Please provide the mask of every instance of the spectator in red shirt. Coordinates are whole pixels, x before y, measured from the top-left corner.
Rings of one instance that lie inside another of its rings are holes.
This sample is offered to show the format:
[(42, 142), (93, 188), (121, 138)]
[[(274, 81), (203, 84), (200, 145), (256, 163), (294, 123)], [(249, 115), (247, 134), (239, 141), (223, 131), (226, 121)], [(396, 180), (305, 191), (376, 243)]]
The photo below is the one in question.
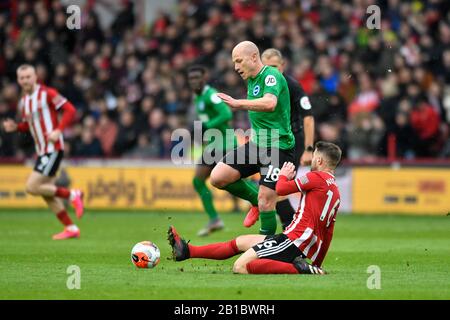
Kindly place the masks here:
[(232, 5), (232, 10), (234, 17), (235, 17), (240, 20), (251, 20), (256, 13), (257, 13), (259, 9), (257, 3), (251, 0), (235, 0)]
[(357, 95), (353, 101), (349, 106), (348, 111), (349, 115), (352, 116), (358, 113), (363, 112), (371, 112), (375, 110), (379, 105), (380, 101), (379, 102), (379, 97), (377, 93), (374, 89), (370, 78), (367, 74), (363, 73), (359, 77), (359, 81), (360, 91)]
[(410, 121), (413, 128), (420, 140), (418, 141), (416, 150), (417, 156), (425, 157), (434, 155), (433, 149), (434, 151), (439, 141), (439, 135), (440, 117), (436, 110), (427, 102), (425, 98), (420, 98), (417, 105), (412, 110), (410, 114)]

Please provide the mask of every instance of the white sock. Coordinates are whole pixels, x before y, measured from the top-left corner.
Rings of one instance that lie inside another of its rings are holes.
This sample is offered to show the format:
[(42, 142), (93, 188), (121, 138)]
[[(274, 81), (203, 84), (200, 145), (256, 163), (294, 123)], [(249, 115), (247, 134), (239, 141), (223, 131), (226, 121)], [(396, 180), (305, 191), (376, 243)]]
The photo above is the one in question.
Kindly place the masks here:
[(77, 190), (71, 189), (70, 192), (69, 200), (72, 201), (75, 197), (77, 194)]
[(79, 230), (79, 228), (74, 224), (68, 226), (65, 228), (69, 231), (74, 232)]

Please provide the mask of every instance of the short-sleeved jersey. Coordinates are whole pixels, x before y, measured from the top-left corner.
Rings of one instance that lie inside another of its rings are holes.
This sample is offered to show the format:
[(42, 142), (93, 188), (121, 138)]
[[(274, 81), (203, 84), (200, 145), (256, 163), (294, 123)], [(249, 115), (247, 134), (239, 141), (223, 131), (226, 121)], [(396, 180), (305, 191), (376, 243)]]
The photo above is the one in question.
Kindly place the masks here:
[(340, 194), (336, 182), (335, 177), (330, 173), (322, 171), (314, 171), (294, 180), (298, 189), (302, 194), (300, 205), (290, 225), (286, 228), (284, 232), (293, 243), (316, 265), (320, 266), (328, 250), (333, 234), (335, 218), (340, 205)]
[[(273, 112), (249, 111), (249, 117), (254, 134), (251, 140), (259, 146), (266, 147), (276, 147), (285, 150), (293, 148), (295, 144), (295, 140), (291, 128), (291, 112), (289, 91), (287, 83), (285, 78), (276, 68), (268, 66), (264, 66), (254, 78), (249, 78), (248, 83), (248, 89), (247, 96), (249, 100), (261, 98), (268, 93), (272, 94), (277, 97), (277, 104)], [(271, 135), (271, 129), (278, 130), (278, 135)]]
[(291, 128), (293, 133), (295, 134), (299, 132), (303, 133), (303, 119), (308, 116), (312, 116), (312, 107), (308, 97), (299, 83), (292, 77), (286, 74), (283, 74), (286, 79), (288, 86), (290, 95), (291, 117)]
[(37, 85), (35, 90), (31, 95), (26, 94), (20, 99), (18, 107), (22, 120), (28, 123), (29, 129), (34, 140), (36, 152), (39, 156), (56, 151), (63, 150), (63, 138), (61, 134), (59, 141), (55, 143), (49, 142), (47, 136), (58, 127), (59, 121), (57, 115), (58, 110), (63, 104), (67, 102), (67, 99), (58, 93), (55, 89), (41, 85)]
[(227, 130), (232, 128), (229, 123), (232, 118), (232, 113), (229, 107), (219, 98), (215, 89), (208, 85), (203, 88), (201, 95), (194, 95), (194, 103), (197, 114), (205, 129), (218, 129), (222, 134), (222, 143), (219, 143), (213, 139), (208, 143), (212, 142), (212, 146), (218, 148), (222, 148), (226, 150), (234, 148), (237, 143), (234, 134), (232, 136), (230, 130), (227, 136)]

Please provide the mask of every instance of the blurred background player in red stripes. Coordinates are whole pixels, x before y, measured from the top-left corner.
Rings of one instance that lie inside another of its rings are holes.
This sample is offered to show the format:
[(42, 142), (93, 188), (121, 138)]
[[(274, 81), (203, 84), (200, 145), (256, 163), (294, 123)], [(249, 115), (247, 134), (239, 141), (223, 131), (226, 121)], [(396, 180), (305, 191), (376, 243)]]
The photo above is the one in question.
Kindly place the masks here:
[[(70, 102), (53, 88), (38, 84), (36, 70), (32, 65), (24, 64), (17, 69), (17, 80), (22, 90), (22, 96), (19, 101), (18, 110), (21, 121), (17, 123), (12, 119), (7, 119), (2, 122), (5, 132), (30, 132), (34, 140), (37, 158), (34, 168), (26, 183), (26, 192), (35, 196), (41, 196), (65, 228), (62, 232), (54, 235), (53, 239), (58, 240), (72, 238), (79, 238), (80, 230), (72, 221), (67, 212), (61, 199), (69, 199), (74, 207), (78, 219), (82, 217), (84, 209), (82, 200), (83, 194), (80, 190), (72, 190), (55, 186), (56, 174), (62, 161), (64, 150), (63, 131), (74, 119), (76, 110)], [(58, 114), (62, 110), (62, 116), (59, 120)]]

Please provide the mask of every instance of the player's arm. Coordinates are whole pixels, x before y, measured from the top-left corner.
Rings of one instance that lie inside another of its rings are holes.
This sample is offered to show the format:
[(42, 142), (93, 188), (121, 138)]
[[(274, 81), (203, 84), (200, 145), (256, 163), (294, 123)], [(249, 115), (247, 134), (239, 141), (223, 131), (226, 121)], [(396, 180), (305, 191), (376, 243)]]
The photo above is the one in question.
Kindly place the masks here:
[(304, 117), (303, 121), (304, 133), (304, 147), (313, 146), (314, 142), (314, 132), (315, 124), (314, 117), (312, 115)]
[(284, 175), (280, 175), (276, 185), (276, 191), (277, 195), (282, 196), (288, 195), (290, 194), (299, 192), (294, 180), (290, 180)]
[(27, 122), (21, 122), (17, 123), (12, 119), (8, 118), (3, 121), (3, 128), (5, 132), (10, 133), (18, 131), (21, 132), (26, 132), (29, 130), (29, 126)]
[(62, 116), (57, 128), (57, 130), (60, 130), (61, 132), (68, 126), (72, 123), (75, 118), (76, 112), (76, 108), (68, 101), (67, 101), (61, 106), (60, 110), (62, 110)]
[(75, 107), (64, 97), (57, 92), (57, 91), (53, 89), (49, 89), (48, 94), (47, 101), (51, 107), (58, 111), (62, 111), (62, 115), (57, 127), (48, 136), (49, 141), (54, 142), (58, 141), (59, 138), (65, 128), (72, 123), (73, 120), (75, 119), (76, 111)]
[(205, 125), (206, 129), (215, 128), (221, 125), (226, 123), (232, 119), (232, 113), (230, 109), (223, 101), (224, 100), (220, 99), (218, 95), (214, 93), (210, 96), (211, 107), (215, 110), (217, 115), (213, 118), (203, 124)]
[(227, 104), (231, 107), (237, 109), (253, 111), (266, 112), (274, 112), (278, 100), (276, 96), (270, 93), (266, 93), (263, 97), (252, 100), (244, 99), (235, 99), (223, 93), (218, 93), (218, 96)]
[(294, 180), (291, 180), (296, 176), (295, 167), (291, 162), (285, 162), (282, 167), (280, 171), (279, 178), (276, 185), (276, 193), (281, 196), (282, 196), (298, 192), (299, 191), (296, 184)]
[(295, 166), (291, 163), (285, 163), (282, 168), (280, 172), (279, 179), (276, 186), (276, 191), (278, 195), (286, 195), (297, 192), (303, 192), (311, 190), (319, 186), (320, 181), (314, 173), (310, 172), (303, 176), (299, 178), (295, 178)]
[(313, 150), (307, 150), (308, 147), (314, 145), (314, 129), (315, 125), (314, 118), (312, 115), (310, 115), (303, 118), (304, 138), (304, 151), (301, 157), (300, 162), (301, 165), (310, 165), (311, 163)]
[[(297, 105), (296, 110), (299, 110), (299, 115), (300, 119), (303, 119), (304, 139), (304, 151), (309, 146), (313, 146), (314, 142), (314, 119), (312, 111), (312, 106), (308, 97), (303, 90), (300, 85), (296, 82), (296, 86), (294, 90), (295, 94), (294, 100)], [(310, 153), (312, 157), (312, 152), (310, 152)]]
[(295, 108), (295, 110), (299, 110), (298, 116), (300, 120), (303, 119), (304, 141), (304, 151), (300, 159), (295, 159), (296, 161), (300, 160), (300, 163), (302, 166), (311, 164), (312, 156), (312, 150), (308, 150), (308, 147), (312, 147), (314, 144), (314, 119), (312, 111), (312, 107), (308, 97), (299, 83), (291, 78), (290, 81), (291, 85), (289, 87), (290, 94), (292, 95), (292, 100), (297, 106), (290, 106)]
[[(14, 120), (10, 118), (3, 120), (3, 127), (4, 131), (10, 133), (18, 131), (24, 133), (29, 131), (29, 126), (28, 122), (25, 121), (23, 117), (22, 117), (21, 121), (18, 123)], [(22, 111), (23, 105), (23, 103), (21, 99), (17, 107), (19, 111), (19, 113), (23, 115)]]
[(76, 110), (74, 106), (68, 101), (66, 101), (60, 108), (61, 111), (62, 109), (62, 116), (56, 129), (51, 132), (48, 136), (48, 140), (51, 142), (57, 142), (65, 128), (70, 124), (71, 124), (74, 119), (76, 114)]
[(251, 100), (245, 99), (239, 99), (237, 100), (230, 97), (231, 96), (223, 95), (226, 97), (219, 96), (228, 104), (234, 108), (246, 110), (250, 111), (267, 112), (273, 112), (277, 106), (278, 98), (277, 98), (280, 94), (282, 89), (281, 85), (280, 76), (283, 76), (279, 73), (267, 74), (264, 80), (264, 86), (261, 88), (263, 96), (259, 98)]

